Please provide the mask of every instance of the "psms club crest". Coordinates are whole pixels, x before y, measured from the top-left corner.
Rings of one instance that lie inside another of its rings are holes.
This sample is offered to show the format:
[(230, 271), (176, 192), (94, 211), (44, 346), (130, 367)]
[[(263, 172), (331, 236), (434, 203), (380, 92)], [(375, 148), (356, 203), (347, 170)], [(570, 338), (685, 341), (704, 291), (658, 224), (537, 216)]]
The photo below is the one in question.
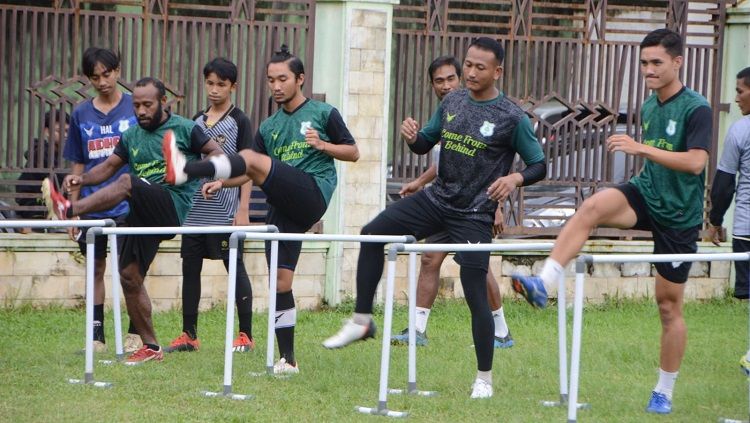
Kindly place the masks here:
[(311, 121), (303, 121), (302, 123), (301, 121), (300, 132), (303, 136), (307, 134), (306, 133), (307, 130), (312, 128), (312, 126)]
[(483, 125), (481, 126), (479, 131), (483, 136), (487, 137), (492, 136), (494, 132), (495, 124), (491, 123), (487, 121), (484, 121)]
[(670, 136), (673, 136), (676, 132), (676, 126), (677, 122), (673, 120), (670, 119), (667, 126), (666, 130), (666, 134)]

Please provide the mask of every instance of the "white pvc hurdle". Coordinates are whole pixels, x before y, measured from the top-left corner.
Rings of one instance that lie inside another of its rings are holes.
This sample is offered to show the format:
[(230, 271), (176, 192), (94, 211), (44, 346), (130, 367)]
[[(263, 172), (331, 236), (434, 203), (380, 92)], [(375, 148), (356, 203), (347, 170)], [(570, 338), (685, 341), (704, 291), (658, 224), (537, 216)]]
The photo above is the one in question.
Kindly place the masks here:
[[(416, 331), (415, 327), (416, 315), (416, 291), (417, 287), (416, 268), (416, 253), (433, 252), (478, 251), (500, 252), (505, 251), (550, 251), (553, 245), (552, 243), (495, 243), (491, 244), (418, 244), (404, 245), (402, 252), (409, 252), (409, 283), (408, 332), (409, 336), (408, 349), (408, 372), (407, 389), (389, 389), (389, 394), (408, 394), (422, 396), (434, 396), (436, 391), (422, 391), (417, 388), (416, 373)], [(566, 356), (565, 329), (565, 317), (564, 296), (563, 294), (562, 305), (563, 314), (558, 316), (563, 325), (560, 336), (563, 341), (560, 353), (561, 357)], [(567, 376), (566, 358), (561, 363), (560, 373), (561, 379)], [(564, 285), (561, 291), (564, 295)], [(567, 390), (563, 393), (567, 396)], [(565, 381), (565, 390), (567, 387)], [(563, 383), (560, 388), (563, 389)]]
[[(95, 237), (101, 235), (107, 235), (109, 239), (112, 268), (119, 270), (117, 244), (117, 235), (165, 235), (188, 234), (207, 234), (230, 233), (240, 230), (251, 232), (258, 231), (278, 231), (274, 225), (259, 225), (257, 226), (212, 226), (190, 227), (134, 227), (108, 228), (93, 228), (87, 232), (87, 279), (91, 278), (93, 287), (93, 262)], [(119, 309), (119, 299), (117, 295), (119, 287), (119, 271), (112, 271), (113, 285), (113, 306), (115, 323), (116, 353), (118, 359), (124, 356), (122, 349), (121, 316)], [(228, 313), (234, 313), (234, 296), (235, 288), (233, 284), (228, 290), (228, 294), (227, 307)], [(93, 346), (93, 329), (91, 339), (87, 338), (87, 349)], [(93, 304), (91, 304), (91, 321), (87, 320), (87, 327), (93, 320)], [(231, 354), (231, 339), (228, 347)], [(87, 298), (87, 309), (90, 302)]]
[[(230, 263), (232, 254), (236, 254), (238, 244), (245, 239), (271, 241), (271, 254), (269, 268), (268, 329), (267, 343), (266, 374), (273, 375), (273, 363), (274, 353), (276, 300), (278, 251), (278, 241), (315, 241), (344, 242), (397, 243), (403, 244), (417, 241), (412, 236), (360, 235), (314, 234), (273, 233), (241, 232), (237, 231), (230, 236)], [(231, 379), (232, 355), (228, 354), (225, 359), (224, 392), (231, 391)], [(233, 326), (233, 316), (227, 315), (227, 328)], [(230, 270), (230, 278), (236, 278), (236, 274)], [(228, 343), (232, 333), (227, 329)], [(391, 293), (393, 289), (391, 280)], [(389, 297), (385, 296), (388, 302)], [(392, 302), (392, 293), (390, 298)]]
[(568, 408), (568, 422), (577, 422), (577, 407), (573, 406), (576, 402), (578, 397), (582, 330), (584, 277), (585, 279), (586, 264), (604, 263), (663, 262), (727, 261), (750, 261), (750, 253), (722, 253), (702, 254), (647, 254), (581, 255), (576, 259), (576, 274), (574, 300), (573, 335), (571, 358), (570, 394)]
[[(359, 411), (370, 414), (383, 415), (393, 417), (405, 417), (406, 413), (387, 410), (387, 394), (408, 394), (428, 397), (436, 395), (436, 391), (422, 391), (417, 388), (416, 373), (416, 331), (415, 327), (416, 309), (416, 253), (431, 252), (448, 252), (471, 251), (481, 252), (504, 251), (548, 251), (552, 249), (553, 243), (489, 243), (484, 244), (396, 244), (391, 246), (388, 257), (388, 271), (387, 280), (392, 281), (395, 277), (395, 264), (398, 252), (409, 252), (409, 279), (408, 370), (407, 389), (387, 389), (390, 355), (390, 342), (392, 306), (392, 302), (388, 303), (388, 297), (393, 297), (393, 292), (386, 293), (386, 317), (384, 325), (384, 338), (383, 349), (381, 367), (381, 382), (378, 408), (366, 408), (362, 407)], [(564, 285), (560, 285), (560, 291), (562, 295), (562, 314), (557, 314), (560, 321), (561, 357), (560, 367), (561, 389), (561, 397), (566, 396), (567, 383), (565, 379), (567, 372), (566, 364), (565, 317), (564, 297), (565, 291)]]
[[(95, 381), (93, 374), (93, 313), (94, 291), (93, 269), (94, 265), (93, 260), (89, 260), (89, 257), (93, 257), (94, 251), (94, 245), (87, 243), (86, 279), (85, 286), (86, 310), (85, 345), (85, 366), (83, 379), (68, 379), (68, 383), (79, 384), (87, 384), (97, 387), (110, 387), (111, 383), (107, 382)], [(105, 226), (109, 227), (115, 226), (115, 222), (110, 219), (105, 219), (101, 220), (0, 220), (0, 227), (13, 228), (22, 228), (26, 227), (35, 228), (91, 228), (90, 232), (95, 229), (99, 229)], [(115, 296), (118, 290), (113, 289)]]

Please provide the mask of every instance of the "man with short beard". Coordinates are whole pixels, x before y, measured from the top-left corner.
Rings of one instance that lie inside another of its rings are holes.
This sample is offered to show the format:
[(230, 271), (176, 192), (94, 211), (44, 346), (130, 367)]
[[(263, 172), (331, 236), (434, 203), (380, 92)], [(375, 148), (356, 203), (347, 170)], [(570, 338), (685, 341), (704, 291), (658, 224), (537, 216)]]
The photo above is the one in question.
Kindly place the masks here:
[[(66, 176), (63, 186), (69, 195), (80, 190), (82, 186), (95, 185), (107, 180), (126, 164), (130, 166), (130, 173), (121, 175), (113, 183), (78, 201), (69, 201), (52, 186), (46, 201), (50, 204), (59, 219), (69, 219), (73, 217), (111, 208), (123, 200), (129, 203), (129, 212), (125, 220), (127, 226), (138, 227), (181, 226), (192, 205), (193, 194), (200, 184), (197, 180), (178, 187), (165, 184), (165, 165), (162, 149), (162, 138), (170, 139), (185, 155), (188, 160), (198, 160), (201, 154), (211, 155), (221, 153), (218, 143), (208, 138), (192, 121), (164, 110), (167, 98), (164, 84), (157, 79), (146, 77), (137, 82), (133, 91), (133, 105), (138, 124), (124, 132), (112, 155), (103, 162), (83, 174)], [(122, 236), (118, 238), (120, 276), (129, 315), (143, 342), (144, 346), (127, 358), (126, 364), (134, 365), (153, 360), (163, 360), (162, 349), (157, 342), (151, 318), (151, 302), (144, 285), (144, 278), (162, 240), (175, 237), (170, 236)]]

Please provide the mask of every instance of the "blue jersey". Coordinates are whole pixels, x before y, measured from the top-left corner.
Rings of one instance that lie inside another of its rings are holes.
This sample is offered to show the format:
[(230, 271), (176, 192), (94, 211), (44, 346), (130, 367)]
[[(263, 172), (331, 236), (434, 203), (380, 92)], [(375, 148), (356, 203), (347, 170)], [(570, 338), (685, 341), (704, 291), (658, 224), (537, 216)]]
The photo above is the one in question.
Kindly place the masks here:
[[(138, 125), (134, 112), (131, 96), (124, 93), (119, 104), (106, 115), (95, 108), (92, 100), (88, 100), (76, 107), (72, 114), (69, 127), (69, 133), (64, 149), (64, 158), (75, 163), (84, 164), (86, 173), (95, 166), (105, 161), (115, 151), (115, 146), (119, 143), (122, 133), (132, 126)], [(127, 201), (123, 201), (111, 209), (86, 215), (85, 217), (99, 219), (119, 216), (128, 213), (129, 209)], [(129, 169), (126, 164), (114, 175), (102, 184), (82, 187), (81, 192), (81, 197), (86, 197), (116, 180), (120, 175), (128, 173)]]

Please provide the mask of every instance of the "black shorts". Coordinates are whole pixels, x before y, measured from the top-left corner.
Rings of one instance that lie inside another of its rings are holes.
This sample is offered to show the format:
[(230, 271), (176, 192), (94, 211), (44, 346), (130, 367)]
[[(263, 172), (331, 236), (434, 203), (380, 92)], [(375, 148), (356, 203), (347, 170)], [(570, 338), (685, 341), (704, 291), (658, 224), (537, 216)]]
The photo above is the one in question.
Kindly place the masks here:
[[(389, 233), (382, 235), (404, 235), (411, 234), (418, 239), (422, 239), (444, 233), (446, 243), (464, 244), (469, 243), (492, 243), (492, 225), (491, 220), (486, 221), (448, 210), (433, 203), (422, 190), (414, 194), (397, 201), (383, 211), (372, 221), (373, 227), (388, 227), (392, 229)], [(457, 252), (454, 259), (459, 265), (487, 271), (489, 262), (490, 251), (481, 252)], [(363, 234), (368, 232), (367, 225), (363, 230)]]
[[(736, 279), (734, 289), (734, 297), (741, 299), (748, 299), (750, 291), (750, 262), (746, 261), (735, 261)], [(733, 251), (737, 253), (746, 252), (750, 252), (750, 240), (745, 240), (734, 238), (733, 241)], [(750, 238), (750, 235), (746, 235), (742, 238)]]
[[(108, 245), (108, 236), (99, 235), (95, 238), (94, 255), (95, 259), (103, 259), (107, 257)], [(81, 254), (86, 255), (87, 250), (86, 235), (89, 228), (81, 228), (77, 243), (78, 243)], [(114, 220), (117, 227), (125, 226), (126, 215), (122, 215), (112, 218)], [(82, 219), (86, 219), (86, 217), (81, 217)], [(119, 242), (119, 236), (118, 238), (118, 244)]]
[[(132, 227), (153, 227), (180, 226), (172, 198), (168, 191), (160, 185), (151, 183), (131, 175), (131, 194), (129, 200), (130, 211), (126, 218), (126, 225)], [(121, 270), (134, 261), (138, 263), (141, 276), (144, 277), (157, 252), (161, 241), (174, 238), (174, 234), (169, 235), (128, 235), (119, 237), (122, 241), (118, 242), (119, 252), (119, 265)]]
[[(267, 196), (268, 212), (265, 223), (277, 226), (281, 233), (305, 233), (317, 222), (321, 219), (327, 208), (325, 200), (314, 178), (309, 174), (273, 158), (270, 173), (260, 187)], [(301, 250), (301, 241), (279, 241), (278, 268), (294, 270), (298, 261)], [(270, 263), (270, 252), (271, 242), (267, 241), (265, 245), (267, 262)]]
[(445, 231), (444, 231), (437, 233), (425, 238), (425, 242), (427, 243), (438, 244), (450, 243), (451, 241), (449, 234)]
[[(652, 219), (644, 198), (637, 188), (628, 182), (614, 187), (624, 194), (631, 208), (635, 211), (637, 218), (636, 224), (632, 229), (652, 231), (654, 245), (653, 254), (691, 254), (697, 252), (697, 242), (702, 225), (698, 225), (690, 228), (670, 228), (662, 225)], [(679, 283), (686, 282), (692, 262), (676, 262), (674, 263), (654, 263), (658, 274), (670, 282)]]
[[(229, 238), (231, 234), (227, 233), (221, 234), (186, 234), (182, 235), (181, 248), (181, 258), (197, 259), (228, 260), (229, 256)], [(237, 255), (241, 254), (240, 250)]]

